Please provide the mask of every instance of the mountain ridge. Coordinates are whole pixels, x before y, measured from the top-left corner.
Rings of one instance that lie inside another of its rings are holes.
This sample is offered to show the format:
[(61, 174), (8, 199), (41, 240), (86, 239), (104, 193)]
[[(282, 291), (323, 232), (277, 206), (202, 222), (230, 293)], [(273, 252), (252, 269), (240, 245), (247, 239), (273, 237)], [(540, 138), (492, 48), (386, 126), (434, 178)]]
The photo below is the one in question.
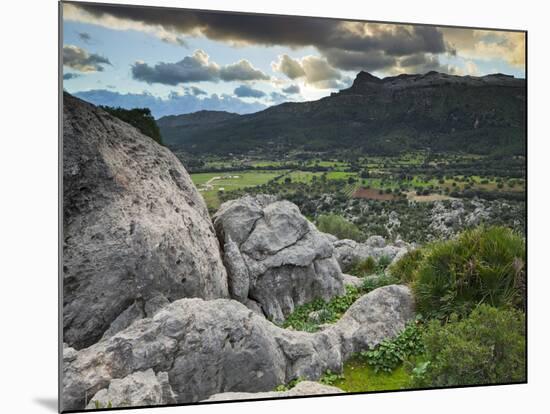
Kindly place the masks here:
[(170, 147), (193, 153), (233, 153), (246, 152), (256, 148), (272, 151), (285, 151), (296, 148), (319, 151), (332, 150), (336, 142), (342, 149), (359, 148), (363, 151), (384, 153), (427, 147), (443, 150), (465, 150), (484, 153), (500, 147), (507, 153), (524, 153), (525, 105), (525, 80), (498, 73), (479, 77), (450, 75), (432, 71), (422, 75), (403, 74), (382, 79), (363, 71), (358, 74), (350, 87), (315, 101), (283, 103), (251, 114), (227, 116), (214, 122), (196, 122), (197, 113), (174, 116), (182, 121), (177, 128), (170, 127), (164, 118), (158, 119), (162, 134)]

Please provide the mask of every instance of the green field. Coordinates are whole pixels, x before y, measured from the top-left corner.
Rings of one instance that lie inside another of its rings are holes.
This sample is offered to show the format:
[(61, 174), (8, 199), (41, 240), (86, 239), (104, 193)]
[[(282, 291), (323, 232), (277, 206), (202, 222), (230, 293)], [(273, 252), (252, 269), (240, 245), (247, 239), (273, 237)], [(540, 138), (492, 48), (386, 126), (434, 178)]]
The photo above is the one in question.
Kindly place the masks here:
[[(252, 187), (264, 184), (285, 172), (284, 170), (278, 170), (276, 171), (235, 171), (222, 173), (218, 172), (212, 173), (203, 173), (191, 174), (192, 181), (198, 187), (199, 191), (207, 203), (208, 207), (214, 208), (218, 208), (220, 204), (218, 192), (223, 191), (230, 191), (248, 187)], [(207, 187), (207, 182), (210, 185)]]

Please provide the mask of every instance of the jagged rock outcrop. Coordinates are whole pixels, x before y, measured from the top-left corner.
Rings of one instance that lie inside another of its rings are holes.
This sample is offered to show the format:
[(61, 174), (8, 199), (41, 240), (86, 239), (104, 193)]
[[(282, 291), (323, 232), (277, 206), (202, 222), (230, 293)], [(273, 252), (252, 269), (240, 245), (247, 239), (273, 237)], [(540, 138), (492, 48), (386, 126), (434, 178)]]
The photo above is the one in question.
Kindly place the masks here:
[(168, 375), (164, 372), (155, 373), (151, 368), (145, 371), (138, 371), (122, 379), (114, 379), (110, 382), (109, 387), (101, 390), (94, 395), (86, 407), (88, 409), (115, 407), (131, 407), (148, 406), (172, 404), (176, 402), (174, 394), (169, 384)]
[(294, 310), (295, 306), (306, 303), (318, 298), (329, 299), (344, 292), (343, 280), (340, 268), (334, 256), (334, 250), (329, 239), (302, 215), (296, 205), (287, 201), (277, 201), (274, 197), (261, 195), (255, 197), (247, 196), (224, 203), (214, 217), (214, 224), (219, 240), (224, 246), (224, 259), (228, 272), (228, 281), (231, 296), (244, 304), (257, 303), (267, 317), (276, 320), (281, 320)]
[(226, 272), (222, 262), (218, 243), (205, 205), (183, 166), (171, 152), (141, 133), (137, 129), (97, 108), (65, 93), (63, 101), (63, 325), (64, 342), (76, 348), (88, 347), (104, 335), (109, 336), (128, 326), (137, 319), (153, 315), (156, 309), (166, 303), (185, 297), (199, 297), (210, 299), (228, 296)]
[(84, 409), (85, 397), (109, 387), (115, 379), (122, 379), (138, 371), (167, 372), (169, 384), (178, 403), (197, 402), (221, 392), (257, 392), (272, 391), (275, 387), (300, 377), (311, 380), (319, 379), (326, 371), (340, 372), (344, 361), (352, 354), (376, 345), (385, 339), (396, 336), (414, 315), (413, 295), (406, 286), (390, 285), (375, 290), (357, 300), (338, 322), (316, 333), (299, 332), (282, 329), (234, 300), (222, 299), (206, 301), (196, 298), (178, 300), (158, 311), (153, 317), (139, 320), (126, 329), (85, 349), (77, 351), (69, 347), (64, 348), (63, 375), (63, 410)]
[(371, 257), (377, 261), (382, 257), (386, 257), (393, 262), (398, 260), (406, 253), (414, 247), (400, 240), (397, 241), (393, 244), (387, 244), (383, 237), (379, 236), (371, 236), (363, 244), (349, 239), (337, 240), (333, 242), (336, 257), (340, 266), (344, 271), (349, 270), (352, 265)]
[(336, 387), (322, 384), (317, 382), (307, 381), (301, 381), (294, 387), (286, 391), (276, 391), (252, 393), (242, 392), (229, 392), (216, 394), (203, 401), (206, 402), (238, 400), (255, 399), (270, 398), (293, 397), (311, 395), (325, 395), (340, 394), (344, 393), (342, 390)]

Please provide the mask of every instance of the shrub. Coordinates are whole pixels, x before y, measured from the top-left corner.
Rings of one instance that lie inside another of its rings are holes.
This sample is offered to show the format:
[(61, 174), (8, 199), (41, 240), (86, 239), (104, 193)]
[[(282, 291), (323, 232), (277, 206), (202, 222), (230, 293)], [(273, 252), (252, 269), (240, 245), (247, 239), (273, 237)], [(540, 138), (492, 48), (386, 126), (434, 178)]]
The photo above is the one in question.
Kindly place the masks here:
[(468, 314), (478, 303), (486, 303), (494, 306), (513, 305), (519, 307), (524, 307), (524, 293), (525, 277), (524, 273), (525, 251), (525, 244), (523, 239), (511, 230), (503, 227), (480, 227), (460, 234), (457, 239), (433, 244), (429, 248), (414, 275), (413, 289), (415, 294), (418, 310), (425, 315), (440, 318), (447, 318), (451, 313)]
[(378, 260), (378, 266), (379, 270), (385, 270), (390, 264), (392, 260), (389, 256), (383, 255)]
[(388, 272), (393, 276), (399, 279), (401, 282), (406, 283), (412, 282), (414, 280), (414, 276), (424, 256), (424, 253), (422, 249), (416, 249), (408, 252), (400, 258), (397, 262), (393, 264), (388, 268)]
[(360, 241), (363, 239), (363, 235), (358, 227), (341, 216), (332, 214), (324, 215), (319, 216), (317, 226), (320, 231), (331, 234), (340, 239), (351, 239), (356, 241)]
[(426, 361), (413, 371), (415, 387), (431, 387), (518, 382), (525, 381), (526, 355), (525, 330), (525, 317), (522, 312), (512, 308), (499, 309), (482, 304), (473, 311), (469, 317), (459, 320), (455, 314), (447, 324), (442, 325), (439, 321), (433, 319), (427, 327), (423, 336)]
[(350, 270), (350, 273), (360, 277), (371, 274), (375, 272), (377, 268), (377, 263), (373, 257), (369, 257), (366, 259), (353, 264)]
[(376, 261), (371, 255), (365, 259), (352, 264), (348, 271), (351, 274), (359, 277), (363, 277), (374, 274), (374, 273), (383, 274), (385, 270), (391, 262), (391, 258), (387, 256), (382, 256)]

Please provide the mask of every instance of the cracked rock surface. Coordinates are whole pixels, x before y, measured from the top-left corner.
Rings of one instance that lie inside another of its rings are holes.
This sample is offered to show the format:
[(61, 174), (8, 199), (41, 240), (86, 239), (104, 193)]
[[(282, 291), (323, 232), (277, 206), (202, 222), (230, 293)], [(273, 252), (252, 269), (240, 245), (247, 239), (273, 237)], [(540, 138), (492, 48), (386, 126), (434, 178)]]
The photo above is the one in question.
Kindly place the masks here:
[(151, 368), (145, 371), (138, 371), (121, 379), (113, 379), (110, 383), (109, 387), (98, 392), (92, 397), (85, 409), (95, 409), (96, 405), (100, 408), (106, 408), (110, 405), (113, 407), (129, 407), (175, 404), (175, 396), (169, 384), (168, 375), (164, 372), (155, 373)]
[(130, 125), (110, 115), (103, 110), (65, 93), (63, 99), (63, 326), (64, 342), (77, 349), (89, 346), (105, 336), (110, 336), (142, 317), (150, 316), (163, 304), (185, 297), (197, 297), (211, 299), (228, 296), (227, 278), (216, 236), (204, 202), (181, 163), (172, 153)]
[(256, 303), (270, 320), (281, 321), (297, 306), (319, 298), (327, 299), (344, 293), (343, 279), (330, 238), (320, 231), (301, 214), (297, 206), (289, 201), (277, 201), (273, 196), (259, 195), (254, 197), (247, 196), (224, 203), (214, 217), (214, 226), (224, 251), (224, 262), (228, 271), (228, 284), (231, 297), (245, 304)]
[(153, 317), (138, 320), (127, 328), (87, 348), (78, 351), (68, 346), (64, 347), (63, 376), (63, 410), (84, 409), (86, 395), (105, 395), (119, 387), (117, 380), (125, 378), (137, 372), (152, 370), (156, 375), (165, 372), (172, 392), (177, 403), (197, 402), (216, 394), (227, 392), (266, 392), (299, 377), (316, 381), (328, 370), (341, 372), (344, 361), (354, 353), (373, 347), (385, 339), (396, 336), (414, 316), (414, 306), (412, 294), (406, 286), (390, 285), (375, 290), (359, 298), (348, 310), (338, 322), (316, 333), (309, 333), (282, 329), (235, 300), (221, 299), (206, 301), (198, 298), (178, 300), (159, 310)]

